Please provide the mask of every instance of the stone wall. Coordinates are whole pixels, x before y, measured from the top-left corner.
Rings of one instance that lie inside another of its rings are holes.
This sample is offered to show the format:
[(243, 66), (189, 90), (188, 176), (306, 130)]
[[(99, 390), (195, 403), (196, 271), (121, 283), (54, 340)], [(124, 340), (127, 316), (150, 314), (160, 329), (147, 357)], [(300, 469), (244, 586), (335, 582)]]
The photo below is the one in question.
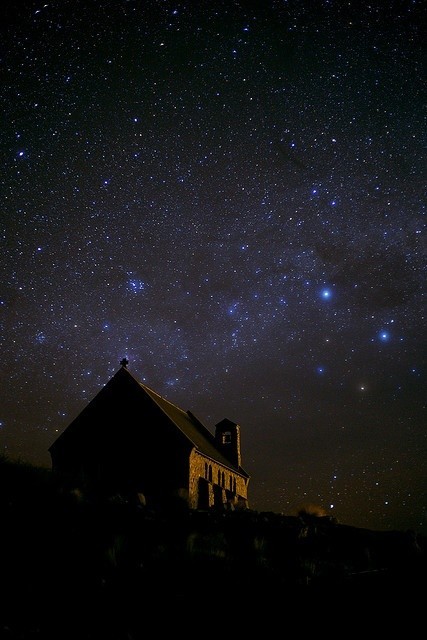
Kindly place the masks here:
[(203, 488), (205, 495), (203, 501), (208, 502), (202, 506), (205, 508), (220, 506), (219, 503), (248, 508), (247, 491), (249, 480), (235, 473), (230, 469), (204, 456), (195, 450), (190, 454), (189, 469), (189, 506), (192, 510), (202, 507), (199, 503), (200, 487), (200, 479), (208, 485)]

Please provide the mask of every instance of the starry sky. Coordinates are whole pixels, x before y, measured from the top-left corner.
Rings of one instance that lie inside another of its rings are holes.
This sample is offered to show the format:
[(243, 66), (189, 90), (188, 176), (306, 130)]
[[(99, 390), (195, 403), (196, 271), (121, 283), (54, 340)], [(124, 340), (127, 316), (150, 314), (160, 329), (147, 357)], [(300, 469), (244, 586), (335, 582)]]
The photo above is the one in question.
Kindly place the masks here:
[(427, 533), (425, 270), (426, 137), (425, 4), (420, 1), (269, 0), (254, 2), (226, 0), (55, 0), (51, 2), (5, 0), (0, 10), (1, 54), (0, 293), (1, 335), (0, 454), (50, 468), (49, 446), (119, 368), (126, 355), (131, 373), (170, 401), (195, 414), (211, 431), (225, 416), (241, 425), (243, 466), (250, 475), (249, 498), (251, 508), (293, 515), (303, 506), (335, 517), (343, 524), (378, 530), (409, 529)]

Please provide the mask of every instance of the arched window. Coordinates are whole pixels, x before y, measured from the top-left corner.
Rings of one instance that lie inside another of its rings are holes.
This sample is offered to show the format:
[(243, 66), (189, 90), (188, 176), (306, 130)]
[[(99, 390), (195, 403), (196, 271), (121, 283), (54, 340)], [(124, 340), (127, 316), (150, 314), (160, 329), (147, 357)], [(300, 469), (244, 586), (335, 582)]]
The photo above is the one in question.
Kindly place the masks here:
[(221, 485), (221, 473), (219, 469), (218, 472), (218, 476), (217, 481), (218, 485)]
[(222, 479), (221, 486), (225, 488), (225, 475), (223, 471), (222, 473)]
[(212, 468), (210, 464), (209, 467), (209, 474), (208, 478), (211, 483), (212, 481)]
[(204, 465), (204, 476), (207, 480), (208, 478), (208, 465), (206, 462)]

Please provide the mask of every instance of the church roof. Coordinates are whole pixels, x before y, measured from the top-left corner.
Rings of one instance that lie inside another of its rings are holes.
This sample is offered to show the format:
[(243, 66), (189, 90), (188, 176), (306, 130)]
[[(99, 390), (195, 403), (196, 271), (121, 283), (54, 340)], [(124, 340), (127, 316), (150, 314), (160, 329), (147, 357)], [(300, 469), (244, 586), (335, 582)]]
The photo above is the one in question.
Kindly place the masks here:
[[(244, 471), (242, 467), (238, 467), (232, 462), (217, 448), (215, 439), (213, 435), (203, 424), (198, 418), (189, 411), (185, 411), (169, 401), (149, 387), (137, 380), (130, 372), (127, 368), (127, 361), (123, 359), (121, 368), (116, 373), (104, 387), (114, 388), (116, 381), (131, 382), (134, 389), (136, 388), (149, 397), (151, 401), (155, 403), (162, 412), (200, 453), (233, 470), (243, 476), (249, 478), (249, 475)], [(77, 417), (69, 426), (57, 439), (50, 448), (50, 450), (56, 448), (56, 443), (67, 437), (67, 431), (80, 430)]]

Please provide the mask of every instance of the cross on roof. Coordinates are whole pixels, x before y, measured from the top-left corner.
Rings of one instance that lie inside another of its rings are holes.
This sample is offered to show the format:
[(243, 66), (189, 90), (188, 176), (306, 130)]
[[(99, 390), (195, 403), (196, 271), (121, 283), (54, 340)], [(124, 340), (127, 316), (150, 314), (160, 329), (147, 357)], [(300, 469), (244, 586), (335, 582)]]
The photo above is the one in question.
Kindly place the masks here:
[(126, 357), (121, 360), (120, 365), (126, 368), (129, 363), (129, 362)]

